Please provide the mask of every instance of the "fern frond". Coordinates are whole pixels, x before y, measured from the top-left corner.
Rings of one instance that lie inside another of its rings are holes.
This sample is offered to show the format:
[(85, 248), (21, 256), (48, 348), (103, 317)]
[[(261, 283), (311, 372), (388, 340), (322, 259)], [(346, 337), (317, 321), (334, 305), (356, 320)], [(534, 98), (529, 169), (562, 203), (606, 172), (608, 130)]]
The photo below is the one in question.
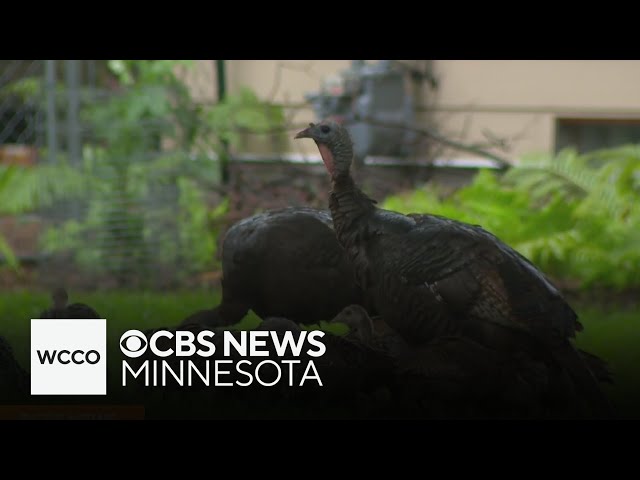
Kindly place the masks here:
[(19, 262), (13, 251), (13, 250), (5, 238), (0, 234), (0, 253), (4, 258), (5, 261), (9, 267), (15, 270), (19, 268)]
[(57, 200), (82, 197), (91, 187), (91, 183), (86, 175), (74, 168), (63, 165), (39, 165), (35, 167), (25, 167), (14, 165), (0, 166), (0, 213), (7, 214), (18, 214), (34, 210), (41, 207), (50, 205)]
[(614, 149), (604, 150), (588, 155), (578, 155), (574, 150), (566, 150), (556, 155), (535, 154), (524, 157), (521, 162), (501, 177), (480, 170), (471, 184), (459, 190), (449, 198), (441, 199), (428, 187), (386, 199), (382, 207), (392, 206), (401, 212), (415, 211), (439, 214), (469, 223), (481, 225), (517, 250), (545, 271), (556, 276), (580, 280), (583, 286), (599, 285), (617, 288), (640, 286), (640, 161), (640, 146), (629, 145)]

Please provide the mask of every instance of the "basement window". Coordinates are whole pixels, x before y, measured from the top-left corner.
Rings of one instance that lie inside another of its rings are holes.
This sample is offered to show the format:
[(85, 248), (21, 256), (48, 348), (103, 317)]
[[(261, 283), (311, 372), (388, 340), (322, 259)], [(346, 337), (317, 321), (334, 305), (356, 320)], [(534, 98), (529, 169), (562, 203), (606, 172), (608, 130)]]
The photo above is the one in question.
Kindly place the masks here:
[(627, 144), (640, 144), (640, 118), (622, 119), (596, 118), (557, 118), (556, 123), (555, 150), (557, 152), (565, 148), (574, 148), (580, 153), (585, 153), (600, 149), (616, 147)]

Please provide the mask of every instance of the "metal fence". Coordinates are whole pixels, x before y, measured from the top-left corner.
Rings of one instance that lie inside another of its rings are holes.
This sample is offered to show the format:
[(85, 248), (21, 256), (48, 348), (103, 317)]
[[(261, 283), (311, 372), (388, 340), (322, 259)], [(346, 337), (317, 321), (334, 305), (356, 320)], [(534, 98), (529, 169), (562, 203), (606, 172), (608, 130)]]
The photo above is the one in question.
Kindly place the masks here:
[[(182, 281), (181, 274), (192, 274), (215, 267), (211, 239), (193, 238), (212, 228), (204, 210), (217, 206), (221, 199), (205, 187), (217, 182), (218, 168), (206, 153), (214, 148), (200, 145), (197, 152), (165, 137), (171, 129), (187, 130), (189, 120), (173, 117), (169, 128), (162, 115), (153, 115), (154, 99), (163, 97), (155, 84), (135, 92), (143, 107), (151, 111), (147, 118), (126, 102), (130, 89), (115, 81), (104, 60), (5, 60), (0, 63), (0, 163), (30, 165), (64, 165), (86, 176), (91, 188), (77, 187), (84, 193), (11, 219), (2, 219), (2, 232), (23, 262), (34, 262), (44, 283), (74, 282), (95, 286), (173, 285)], [(199, 68), (191, 72), (188, 81), (193, 104), (214, 101), (215, 61), (207, 61), (211, 68)], [(208, 249), (194, 253), (194, 245), (206, 244)], [(135, 123), (126, 124), (128, 116), (133, 116)], [(196, 226), (192, 218), (201, 218)]]
[[(0, 60), (0, 162), (28, 165), (65, 166), (66, 170), (52, 168), (49, 180), (83, 193), (16, 217), (0, 217), (0, 230), (24, 264), (35, 264), (38, 283), (77, 285), (89, 287), (170, 286), (184, 285), (191, 278), (217, 270), (221, 235), (230, 222), (261, 209), (298, 205), (326, 206), (326, 179), (320, 159), (315, 166), (305, 157), (300, 165), (284, 151), (283, 133), (290, 127), (298, 107), (282, 105), (288, 120), (270, 133), (252, 132), (246, 126), (234, 133), (247, 145), (236, 149), (232, 162), (218, 163), (227, 141), (214, 131), (196, 134), (203, 123), (198, 115), (217, 104), (225, 90), (222, 60), (200, 60), (191, 68), (173, 65), (182, 86), (188, 90), (188, 102), (180, 104), (180, 91), (160, 74), (158, 82), (127, 83), (126, 78), (117, 76), (118, 65), (101, 60)], [(399, 165), (373, 165), (367, 162), (361, 172), (363, 184), (381, 198), (399, 188), (410, 188), (417, 182), (424, 182), (434, 175), (430, 163), (421, 162), (413, 166), (403, 158)], [(265, 161), (240, 152), (253, 150), (253, 142), (272, 151)], [(224, 196), (231, 214), (217, 220)], [(170, 103), (169, 115), (157, 109)], [(213, 124), (229, 120), (224, 112)]]

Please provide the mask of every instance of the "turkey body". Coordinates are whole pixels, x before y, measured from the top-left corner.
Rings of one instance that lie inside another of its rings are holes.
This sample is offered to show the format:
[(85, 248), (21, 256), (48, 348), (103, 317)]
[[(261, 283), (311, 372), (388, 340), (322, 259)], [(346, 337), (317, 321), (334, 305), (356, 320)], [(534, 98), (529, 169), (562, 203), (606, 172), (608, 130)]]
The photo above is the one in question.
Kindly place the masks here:
[(610, 416), (613, 410), (597, 382), (593, 364), (604, 362), (583, 354), (570, 341), (582, 327), (574, 311), (539, 269), (520, 254), (483, 228), (435, 215), (421, 214), (406, 215), (377, 208), (376, 203), (356, 186), (350, 172), (353, 155), (353, 143), (346, 128), (335, 121), (327, 120), (299, 132), (295, 138), (311, 138), (316, 144), (332, 181), (329, 205), (337, 237), (354, 265), (357, 281), (367, 299), (375, 305), (378, 314), (412, 346), (419, 346), (447, 337), (468, 339), (509, 359), (524, 355), (526, 362), (541, 363), (550, 373), (546, 388), (551, 400), (575, 409), (577, 415)]
[[(377, 209), (364, 226), (363, 238), (367, 239), (355, 255), (355, 262), (365, 264), (367, 268), (358, 270), (360, 280), (372, 294), (383, 318), (408, 341), (418, 344), (443, 336), (465, 334), (480, 338), (488, 345), (500, 348), (522, 348), (521, 342), (514, 342), (512, 337), (519, 335), (551, 345), (559, 344), (582, 329), (576, 314), (546, 277), (527, 260), (510, 247), (482, 228), (433, 215), (415, 215), (407, 216)], [(349, 235), (344, 235), (345, 245), (350, 245)], [(510, 335), (505, 339), (503, 335), (505, 331)]]
[(68, 293), (64, 287), (57, 287), (52, 293), (52, 304), (51, 308), (45, 310), (40, 313), (40, 319), (100, 319), (101, 317), (93, 308), (83, 303), (78, 303), (68, 304)]
[(393, 360), (393, 381), (389, 382), (391, 400), (386, 411), (386, 416), (432, 418), (482, 418), (509, 417), (528, 418), (544, 414), (544, 392), (549, 373), (543, 365), (532, 361), (525, 356), (505, 356), (470, 339), (462, 336), (443, 336), (419, 345), (408, 343), (379, 318), (374, 323), (362, 307), (353, 305), (345, 309), (334, 321), (346, 324), (350, 331), (345, 338), (350, 338), (352, 334), (368, 345), (389, 355)]
[(596, 382), (593, 356), (579, 352), (570, 341), (582, 327), (575, 312), (566, 302), (561, 294), (535, 266), (520, 254), (483, 228), (435, 215), (417, 214), (404, 215), (376, 208), (373, 201), (356, 189), (349, 187), (332, 192), (330, 203), (338, 238), (352, 259), (358, 281), (384, 320), (410, 344), (416, 347), (444, 337), (469, 338), (483, 346), (506, 355), (524, 355), (532, 362), (542, 362), (548, 375), (548, 387), (562, 392), (563, 399), (586, 415), (610, 416), (611, 408)]
[(346, 305), (362, 302), (362, 294), (355, 281), (354, 271), (346, 254), (336, 238), (330, 213), (305, 207), (293, 207), (284, 209), (264, 212), (242, 220), (233, 225), (225, 236), (222, 249), (222, 300), (220, 305), (214, 309), (197, 312), (182, 323), (198, 323), (210, 326), (222, 326), (237, 323), (250, 309), (263, 319), (270, 316), (284, 317), (298, 323), (306, 324), (331, 319)]

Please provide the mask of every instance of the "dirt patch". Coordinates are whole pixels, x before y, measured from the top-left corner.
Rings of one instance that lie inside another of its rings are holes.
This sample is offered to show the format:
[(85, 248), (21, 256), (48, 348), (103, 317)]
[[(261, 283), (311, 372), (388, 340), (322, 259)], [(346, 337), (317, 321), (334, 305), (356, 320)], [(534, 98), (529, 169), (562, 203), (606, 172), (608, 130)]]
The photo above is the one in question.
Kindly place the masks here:
[(16, 255), (28, 257), (38, 255), (39, 251), (38, 243), (40, 235), (45, 228), (45, 224), (40, 218), (33, 216), (5, 216), (0, 218), (0, 232), (5, 239), (9, 244)]

